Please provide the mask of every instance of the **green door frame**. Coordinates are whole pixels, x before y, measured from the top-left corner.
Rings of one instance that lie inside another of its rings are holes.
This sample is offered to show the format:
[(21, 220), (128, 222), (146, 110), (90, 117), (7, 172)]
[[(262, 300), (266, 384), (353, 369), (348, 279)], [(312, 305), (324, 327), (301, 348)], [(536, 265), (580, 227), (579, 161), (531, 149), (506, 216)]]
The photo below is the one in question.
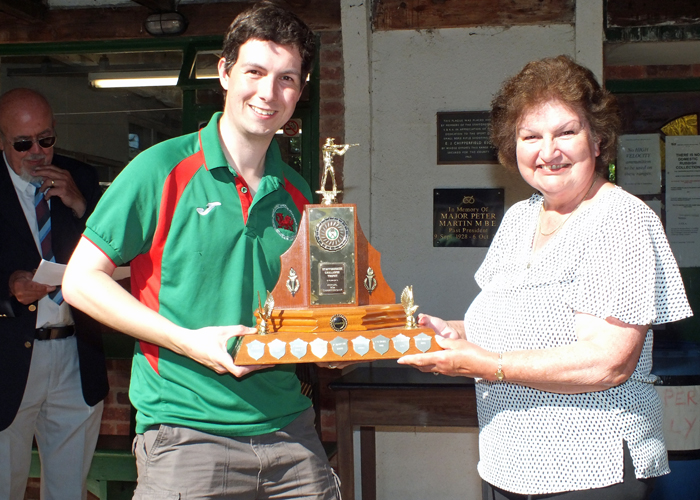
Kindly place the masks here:
[[(694, 92), (700, 91), (700, 78), (686, 78), (680, 79), (609, 80), (605, 82), (606, 88), (614, 94), (647, 93)], [(700, 316), (697, 315), (675, 323), (666, 324), (665, 336), (674, 340), (700, 342)], [(685, 267), (680, 270), (686, 289), (691, 307), (694, 311), (700, 310), (700, 268)], [(696, 112), (700, 110), (691, 110)]]
[[(194, 131), (202, 120), (208, 120), (212, 114), (220, 109), (214, 105), (198, 105), (196, 101), (196, 92), (200, 89), (210, 89), (218, 86), (218, 80), (195, 80), (192, 75), (196, 56), (199, 51), (220, 49), (223, 42), (223, 36), (211, 36), (209, 37), (188, 37), (127, 40), (115, 40), (92, 42), (0, 44), (0, 57), (7, 56), (95, 53), (129, 52), (167, 50), (180, 50), (183, 54), (183, 61), (177, 85), (182, 91), (182, 134)], [(301, 119), (303, 124), (302, 145), (302, 174), (314, 191), (318, 189), (319, 179), (319, 90), (320, 72), (317, 63), (308, 83), (309, 100), (298, 103), (293, 117)], [(320, 47), (320, 36), (316, 44)]]

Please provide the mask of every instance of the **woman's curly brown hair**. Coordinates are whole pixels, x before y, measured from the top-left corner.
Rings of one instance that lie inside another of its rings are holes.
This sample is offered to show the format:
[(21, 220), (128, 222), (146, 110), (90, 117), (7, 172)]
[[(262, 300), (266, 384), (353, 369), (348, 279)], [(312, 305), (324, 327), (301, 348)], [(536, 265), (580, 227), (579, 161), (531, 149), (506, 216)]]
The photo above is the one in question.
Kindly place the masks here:
[(590, 70), (576, 63), (566, 55), (529, 62), (518, 74), (506, 80), (492, 101), (490, 134), (492, 142), (498, 151), (499, 162), (508, 167), (517, 168), (516, 149), (517, 126), (525, 113), (537, 106), (553, 100), (560, 102), (579, 114), (587, 121), (594, 139), (599, 140), (600, 154), (596, 160), (596, 170), (606, 178), (608, 174), (608, 165), (616, 159), (618, 137), (620, 132), (621, 122), (619, 110), (616, 99), (611, 93), (601, 87)]

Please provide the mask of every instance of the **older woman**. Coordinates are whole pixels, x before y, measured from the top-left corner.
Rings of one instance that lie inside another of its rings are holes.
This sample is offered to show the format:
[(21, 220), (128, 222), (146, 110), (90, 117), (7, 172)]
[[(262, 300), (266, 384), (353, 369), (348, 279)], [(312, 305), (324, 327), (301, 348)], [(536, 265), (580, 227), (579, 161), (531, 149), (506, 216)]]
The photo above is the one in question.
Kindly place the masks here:
[(671, 252), (659, 219), (644, 203), (606, 180), (608, 164), (615, 158), (620, 123), (614, 97), (600, 87), (591, 72), (562, 56), (529, 63), (519, 74), (507, 80), (492, 102), (492, 137), (502, 164), (516, 168), (537, 193), (509, 209), (475, 278), (481, 289), (460, 323), (422, 315), (419, 323), (433, 328), (444, 351), (403, 357), (398, 361), (431, 372), (475, 378), (480, 426), (480, 458), (478, 470), (484, 482), (484, 499), (556, 498), (567, 499), (646, 499), (653, 485), (653, 478), (669, 472), (662, 432), (662, 409), (651, 374), (653, 334), (649, 325), (675, 321), (692, 315), (674, 257)]

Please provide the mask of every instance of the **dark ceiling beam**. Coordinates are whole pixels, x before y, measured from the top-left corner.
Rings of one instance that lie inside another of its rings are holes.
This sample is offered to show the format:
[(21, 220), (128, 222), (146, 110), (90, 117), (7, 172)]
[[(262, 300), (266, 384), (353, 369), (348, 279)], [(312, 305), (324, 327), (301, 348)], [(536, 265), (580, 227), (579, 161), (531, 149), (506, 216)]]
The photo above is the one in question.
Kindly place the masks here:
[[(40, 42), (82, 42), (154, 38), (145, 32), (143, 25), (146, 18), (151, 12), (145, 6), (68, 9), (50, 9), (42, 23), (31, 23), (17, 22), (17, 19), (0, 13), (0, 44), (22, 44)], [(188, 37), (207, 36), (222, 36), (235, 16), (253, 2), (204, 3), (179, 5), (178, 11), (188, 20), (188, 27), (184, 35)], [(299, 7), (289, 7), (315, 31), (340, 30), (340, 0), (304, 0)], [(10, 0), (0, 0), (4, 4)], [(20, 2), (25, 0), (12, 0)]]
[(12, 17), (28, 22), (33, 22), (42, 21), (48, 11), (48, 9), (41, 0), (0, 0), (0, 12), (4, 13)]
[(175, 10), (175, 0), (130, 0), (133, 2), (149, 9), (154, 12), (171, 12)]

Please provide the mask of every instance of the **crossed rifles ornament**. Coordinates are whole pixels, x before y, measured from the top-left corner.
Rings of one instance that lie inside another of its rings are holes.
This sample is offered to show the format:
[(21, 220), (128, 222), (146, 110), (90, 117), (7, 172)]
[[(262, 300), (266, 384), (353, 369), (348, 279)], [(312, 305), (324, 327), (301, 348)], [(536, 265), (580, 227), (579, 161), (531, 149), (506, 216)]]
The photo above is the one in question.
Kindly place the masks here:
[[(300, 363), (315, 362), (371, 361), (381, 359), (396, 359), (406, 354), (440, 350), (431, 329), (417, 325), (414, 315), (418, 307), (414, 302), (412, 285), (402, 291), (400, 303), (396, 304), (396, 296), (383, 277), (380, 265), (380, 254), (365, 238), (356, 216), (357, 206), (335, 202), (338, 191), (333, 165), (333, 156), (343, 156), (354, 144), (335, 144), (334, 138), (328, 138), (323, 147), (324, 170), (320, 190), (321, 204), (306, 205), (293, 243), (281, 257), (281, 275), (273, 291), (267, 293), (264, 301), (258, 295), (257, 322), (258, 333), (241, 337), (232, 352), (237, 365)], [(332, 186), (325, 188), (330, 174)]]

